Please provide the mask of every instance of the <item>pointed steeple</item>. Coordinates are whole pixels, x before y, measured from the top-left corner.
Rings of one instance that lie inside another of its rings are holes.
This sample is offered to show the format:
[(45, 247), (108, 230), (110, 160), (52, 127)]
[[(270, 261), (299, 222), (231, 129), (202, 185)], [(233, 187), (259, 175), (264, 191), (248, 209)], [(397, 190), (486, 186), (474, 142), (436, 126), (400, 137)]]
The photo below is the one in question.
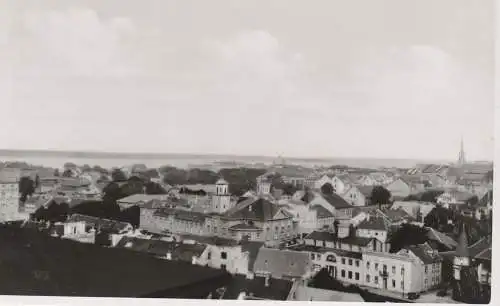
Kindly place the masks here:
[(462, 227), (462, 230), (458, 241), (458, 245), (456, 251), (456, 256), (459, 257), (469, 257), (468, 241), (466, 229), (465, 224), (465, 222)]
[(463, 138), (463, 135), (461, 138), (460, 150), (459, 154), (458, 163), (460, 166), (464, 165), (466, 163), (465, 154)]

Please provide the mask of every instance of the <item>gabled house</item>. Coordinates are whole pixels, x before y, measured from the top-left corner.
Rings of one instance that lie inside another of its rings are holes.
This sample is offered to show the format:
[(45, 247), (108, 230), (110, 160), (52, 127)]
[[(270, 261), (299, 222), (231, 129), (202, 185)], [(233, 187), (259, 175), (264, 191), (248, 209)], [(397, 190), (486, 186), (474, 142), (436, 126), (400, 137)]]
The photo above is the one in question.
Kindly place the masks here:
[(425, 190), (425, 188), (423, 184), (419, 178), (412, 177), (406, 176), (408, 177), (400, 177), (396, 179), (385, 187), (385, 188), (391, 192), (392, 198), (394, 200), (402, 200), (414, 193)]
[(360, 186), (352, 185), (342, 196), (347, 202), (354, 206), (366, 206), (371, 204), (371, 194), (374, 186)]
[(390, 224), (382, 217), (375, 217), (368, 215), (367, 219), (366, 219), (359, 224), (356, 229), (356, 236), (366, 238), (374, 238), (378, 240), (384, 244), (381, 247), (378, 251), (383, 252), (388, 252), (390, 248), (388, 241), (388, 237), (390, 230)]
[(460, 207), (467, 205), (471, 199), (475, 197), (474, 194), (468, 192), (462, 191), (455, 189), (450, 189), (441, 194), (437, 199), (437, 204), (441, 205), (446, 208), (453, 209), (460, 209)]
[(335, 193), (328, 195), (317, 192), (313, 192), (312, 195), (310, 194), (305, 195), (309, 200), (308, 204), (312, 206), (317, 205), (322, 206), (329, 211), (338, 219), (348, 219), (352, 218), (354, 206), (353, 206), (340, 196)]

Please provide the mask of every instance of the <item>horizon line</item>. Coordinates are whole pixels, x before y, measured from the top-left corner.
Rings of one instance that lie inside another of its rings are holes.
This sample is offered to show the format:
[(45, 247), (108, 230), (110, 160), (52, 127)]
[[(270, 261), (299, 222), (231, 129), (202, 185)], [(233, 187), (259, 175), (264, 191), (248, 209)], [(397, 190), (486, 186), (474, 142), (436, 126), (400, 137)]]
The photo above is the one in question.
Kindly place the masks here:
[[(412, 160), (425, 161), (442, 161), (448, 163), (452, 163), (456, 162), (446, 158), (427, 158), (405, 157), (375, 157), (359, 156), (339, 157), (329, 156), (331, 157), (321, 156), (310, 157), (304, 156), (290, 156), (278, 155), (274, 156), (266, 155), (256, 155), (252, 154), (246, 155), (222, 153), (194, 153), (156, 152), (121, 152), (105, 151), (83, 150), (65, 150), (43, 149), (16, 149), (0, 148), (0, 155), (7, 154), (23, 153), (38, 154), (59, 154), (72, 155), (69, 157), (74, 157), (81, 158), (85, 156), (77, 156), (79, 155), (97, 155), (102, 157), (107, 156), (145, 156), (154, 157), (159, 156), (205, 157), (209, 156), (218, 157), (254, 158), (277, 159), (301, 160), (322, 161), (338, 159), (382, 160), (395, 160), (408, 161)], [(475, 162), (494, 162), (490, 160), (479, 160)]]

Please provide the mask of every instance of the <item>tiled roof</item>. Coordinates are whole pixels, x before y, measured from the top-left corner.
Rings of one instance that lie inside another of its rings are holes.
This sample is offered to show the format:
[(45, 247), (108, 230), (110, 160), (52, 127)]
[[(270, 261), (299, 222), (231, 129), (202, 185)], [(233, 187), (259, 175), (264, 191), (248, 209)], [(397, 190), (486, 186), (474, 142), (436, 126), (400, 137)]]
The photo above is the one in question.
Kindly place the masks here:
[(271, 220), (277, 214), (280, 209), (278, 205), (272, 203), (267, 200), (260, 198), (247, 198), (241, 201), (234, 207), (228, 210), (223, 216), (233, 219), (246, 220), (253, 220), (265, 222)]
[[(0, 259), (3, 263), (0, 267), (0, 272), (4, 277), (0, 278), (0, 293), (8, 295), (23, 295), (58, 296), (125, 297), (203, 298), (213, 289), (229, 284), (231, 279), (229, 274), (220, 270), (183, 263), (156, 259), (147, 255), (118, 248), (104, 248), (97, 245), (80, 243), (68, 240), (54, 238), (32, 229), (2, 228), (3, 235), (0, 235)], [(49, 281), (39, 280), (40, 275)], [(23, 267), (15, 270), (11, 267)], [(172, 274), (176, 277), (165, 277)]]
[(305, 275), (308, 270), (310, 261), (308, 253), (303, 252), (299, 252), (288, 250), (281, 250), (262, 247), (257, 256), (253, 269), (254, 273), (270, 273), (271, 276), (279, 278), (284, 277), (295, 277), (300, 278)]
[(372, 192), (374, 188), (374, 186), (357, 186), (358, 190), (366, 197), (364, 198), (371, 198)]
[(382, 217), (370, 217), (369, 220), (366, 219), (359, 224), (357, 228), (359, 229), (374, 230), (382, 231), (386, 231), (389, 229), (388, 228)]
[(292, 281), (280, 279), (270, 278), (266, 287), (265, 277), (261, 277), (257, 276), (252, 279), (248, 279), (244, 276), (240, 275), (235, 275), (227, 286), (223, 287), (223, 290), (217, 290), (212, 292), (212, 299), (235, 300), (238, 298), (241, 292), (245, 292), (247, 297), (250, 299), (254, 298), (268, 300), (286, 300), (292, 288)]
[(334, 193), (335, 194), (329, 195), (322, 194), (322, 197), (331, 205), (336, 209), (341, 209), (352, 208), (355, 206), (350, 205), (347, 201), (340, 196)]
[(244, 223), (240, 223), (230, 227), (229, 230), (233, 230), (237, 231), (239, 230), (252, 231), (262, 231), (263, 229), (258, 227), (254, 225)]
[(486, 260), (490, 260), (491, 262), (491, 255), (492, 251), (491, 248), (489, 248), (484, 250), (475, 256), (475, 258), (480, 259)]
[(235, 246), (239, 244), (236, 240), (232, 239), (215, 236), (203, 236), (199, 235), (185, 234), (186, 235), (181, 235), (181, 239), (184, 240), (192, 240), (200, 244), (204, 244), (218, 246)]
[(134, 204), (145, 203), (152, 200), (157, 199), (166, 199), (168, 195), (157, 195), (139, 194), (135, 194), (124, 198), (119, 199), (118, 202), (130, 204)]
[(334, 217), (334, 215), (329, 211), (327, 209), (320, 205), (314, 205), (311, 209), (316, 211), (317, 213), (317, 218), (321, 219)]
[(337, 238), (334, 233), (329, 232), (325, 231), (314, 231), (305, 237), (305, 239), (308, 239), (321, 241), (336, 242), (344, 243), (354, 245), (362, 246), (366, 246), (369, 242), (373, 240), (373, 238), (353, 237)]
[(454, 249), (457, 247), (458, 243), (451, 238), (451, 237), (432, 228), (428, 228), (428, 232), (427, 233), (428, 239), (437, 241), (438, 242), (444, 245), (450, 249)]
[(20, 169), (12, 168), (5, 168), (0, 170), (0, 184), (2, 183), (6, 183), (10, 184), (11, 183), (18, 183), (21, 177), (21, 171)]
[(399, 222), (403, 220), (414, 220), (414, 218), (401, 208), (396, 208), (398, 209), (394, 209), (384, 210), (382, 213), (392, 222)]
[(416, 256), (425, 264), (430, 264), (440, 262), (442, 261), (442, 257), (429, 246), (428, 244), (424, 243), (425, 244), (415, 245), (407, 247)]
[(248, 271), (252, 271), (255, 261), (260, 250), (263, 246), (264, 244), (263, 242), (249, 241), (243, 241), (240, 243), (242, 250), (242, 252), (248, 252), (248, 256), (249, 260), (248, 265)]
[(113, 233), (117, 233), (121, 232), (128, 227), (132, 227), (130, 223), (113, 220), (99, 218), (91, 216), (79, 214), (73, 214), (68, 218), (67, 222), (80, 222), (82, 221), (91, 226), (97, 229), (98, 228), (104, 231), (108, 231)]

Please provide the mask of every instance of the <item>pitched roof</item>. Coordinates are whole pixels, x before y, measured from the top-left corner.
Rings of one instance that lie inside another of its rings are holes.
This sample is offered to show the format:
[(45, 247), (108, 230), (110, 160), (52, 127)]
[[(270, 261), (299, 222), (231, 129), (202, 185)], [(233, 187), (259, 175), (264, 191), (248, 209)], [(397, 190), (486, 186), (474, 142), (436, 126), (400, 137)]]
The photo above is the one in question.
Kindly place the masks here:
[(430, 264), (440, 262), (442, 261), (442, 257), (426, 243), (423, 244), (406, 247), (425, 264)]
[(487, 260), (491, 261), (491, 255), (492, 251), (491, 248), (489, 248), (482, 251), (474, 257), (477, 259), (480, 259)]
[(134, 194), (117, 200), (118, 202), (130, 204), (134, 204), (145, 203), (152, 200), (157, 199), (161, 200), (165, 199), (169, 196), (162, 194), (158, 195), (138, 194)]
[(253, 269), (254, 273), (270, 273), (271, 276), (279, 278), (284, 277), (295, 277), (300, 278), (305, 275), (308, 270), (310, 261), (309, 256), (307, 253), (288, 250), (282, 250), (263, 247), (260, 250), (257, 256)]
[(479, 240), (470, 246), (468, 248), (469, 255), (472, 257), (475, 257), (482, 252), (487, 249), (492, 247), (491, 239), (490, 241), (491, 236), (487, 237), (484, 237)]
[[(54, 238), (32, 229), (12, 228), (2, 227), (0, 238), (0, 259), (4, 264), (0, 265), (0, 272), (4, 277), (0, 278), (0, 293), (9, 295), (76, 296), (109, 297), (144, 297), (203, 298), (212, 290), (230, 282), (230, 275), (220, 270), (193, 265), (187, 263), (155, 259), (148, 255), (117, 248), (104, 248), (97, 245), (80, 243), (69, 240)], [(40, 276), (50, 281), (40, 280)], [(175, 275), (175, 277), (164, 277), (167, 275)]]
[(352, 208), (355, 206), (350, 205), (347, 201), (340, 196), (334, 193), (335, 194), (329, 195), (322, 194), (321, 196), (332, 206), (336, 209), (341, 209)]
[(399, 222), (405, 220), (414, 220), (414, 218), (401, 208), (396, 208), (398, 209), (391, 209), (385, 210), (382, 212), (383, 211), (379, 211), (392, 222)]
[(433, 240), (438, 242), (444, 245), (449, 249), (455, 249), (458, 245), (458, 243), (452, 239), (452, 238), (447, 235), (436, 230), (430, 227), (428, 229), (427, 236), (429, 240)]
[(374, 188), (374, 186), (365, 186), (359, 185), (361, 186), (357, 186), (358, 190), (366, 197), (364, 198), (371, 198), (372, 192)]
[(307, 235), (304, 239), (308, 239), (321, 241), (336, 242), (344, 243), (353, 245), (362, 246), (366, 246), (369, 242), (373, 240), (373, 238), (355, 237), (348, 237), (340, 238), (336, 237), (334, 233), (329, 232), (325, 231), (313, 231), (313, 232)]
[(246, 198), (241, 201), (232, 208), (227, 211), (224, 216), (229, 218), (243, 220), (253, 220), (265, 222), (273, 219), (280, 209), (278, 205), (272, 203), (265, 199), (261, 198)]
[(329, 251), (331, 251), (335, 253), (339, 256), (343, 257), (347, 257), (357, 259), (362, 259), (362, 254), (361, 252), (345, 251), (347, 250), (337, 249), (329, 249)]
[(328, 210), (322, 206), (320, 205), (315, 205), (311, 207), (311, 209), (316, 211), (317, 213), (317, 218), (321, 219), (334, 217), (334, 215)]
[(254, 264), (260, 250), (264, 245), (264, 243), (262, 242), (250, 241), (241, 241), (240, 244), (242, 248), (242, 252), (248, 252), (248, 260), (249, 258), (248, 265), (248, 270), (251, 271), (253, 270)]
[(241, 292), (245, 292), (247, 297), (251, 299), (253, 298), (269, 300), (286, 300), (292, 288), (292, 281), (281, 279), (269, 278), (267, 287), (266, 284), (265, 277), (261, 277), (257, 276), (252, 279), (248, 279), (242, 275), (235, 275), (228, 284), (229, 285), (223, 287), (223, 290), (217, 290), (212, 292), (212, 299), (235, 300), (238, 298)]
[(359, 224), (357, 228), (359, 229), (374, 230), (384, 231), (388, 231), (388, 227), (386, 223), (382, 217), (371, 217), (368, 219), (366, 219)]
[(3, 183), (9, 183), (7, 184), (15, 183), (19, 182), (19, 181), (21, 177), (21, 170), (16, 168), (4, 168), (0, 170), (0, 184)]
[(257, 227), (257, 226), (245, 223), (239, 223), (235, 225), (234, 225), (229, 228), (230, 231), (236, 231), (240, 230), (249, 231), (261, 231), (264, 229)]
[(481, 207), (485, 207), (493, 204), (493, 190), (491, 189), (482, 197), (481, 198), (478, 203), (477, 206)]
[(132, 227), (130, 223), (107, 219), (103, 219), (91, 216), (79, 214), (72, 214), (66, 222), (84, 222), (89, 225), (97, 229), (98, 228), (104, 231), (108, 231), (113, 233), (117, 233), (121, 232), (128, 227)]

